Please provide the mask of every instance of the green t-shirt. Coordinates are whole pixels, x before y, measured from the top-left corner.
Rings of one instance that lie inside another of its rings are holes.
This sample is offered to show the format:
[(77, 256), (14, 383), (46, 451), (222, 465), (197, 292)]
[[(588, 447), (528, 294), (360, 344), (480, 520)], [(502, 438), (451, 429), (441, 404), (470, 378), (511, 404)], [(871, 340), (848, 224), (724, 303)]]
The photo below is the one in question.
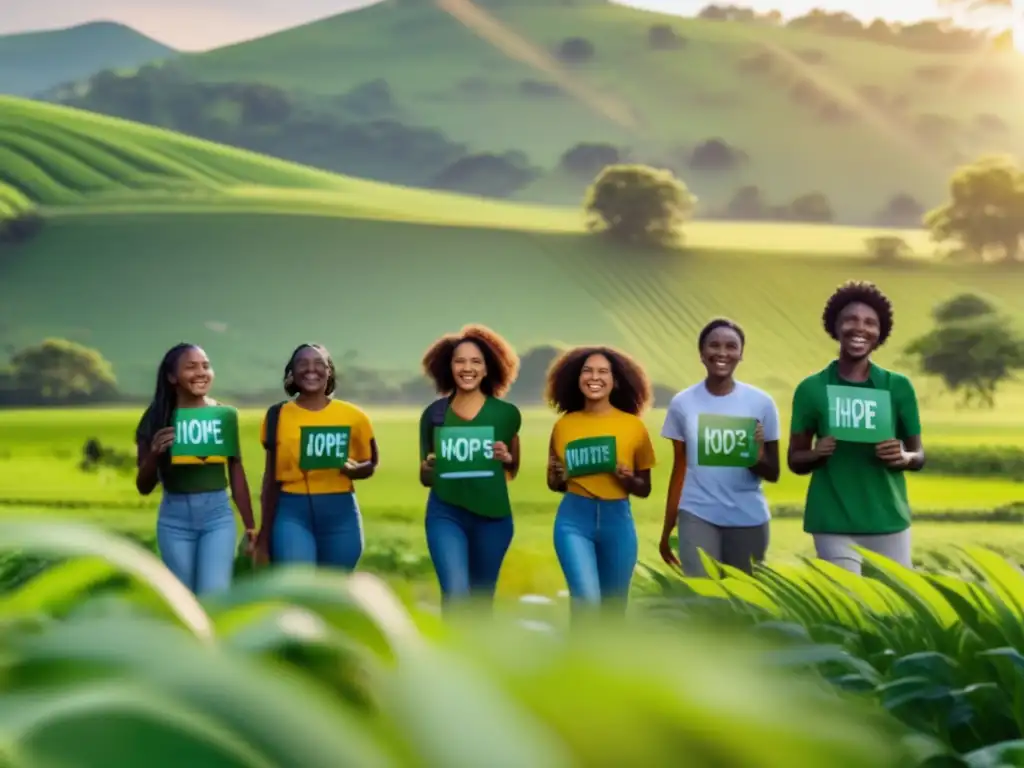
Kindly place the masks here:
[[(160, 483), (166, 493), (185, 494), (224, 490), (228, 487), (227, 460), (217, 456), (206, 460), (193, 457), (180, 457), (173, 463), (169, 454), (165, 454), (160, 460), (158, 474)], [(139, 422), (136, 432), (136, 442), (151, 441), (153, 437), (153, 430), (149, 427), (150, 408), (147, 408)]]
[[(468, 477), (452, 479), (434, 477), (433, 492), (444, 502), (482, 516), (499, 518), (511, 515), (506, 473), (500, 471), (489, 477)], [(515, 405), (494, 397), (488, 397), (474, 419), (468, 421), (458, 416), (449, 405), (446, 411), (442, 427), (493, 427), (495, 441), (504, 443), (510, 447), (513, 439), (518, 433), (522, 422), (521, 413)], [(431, 452), (436, 453), (433, 445), (435, 424), (431, 423), (431, 405), (421, 415), (420, 426), (420, 453), (422, 461)]]
[[(874, 444), (837, 441), (835, 451), (825, 464), (813, 471), (807, 494), (804, 517), (804, 532), (855, 535), (887, 534), (901, 532), (910, 526), (910, 513), (904, 471), (891, 469), (876, 457)], [(822, 370), (805, 378), (796, 389), (793, 400), (791, 434), (810, 433), (818, 437), (827, 433), (828, 407), (826, 388), (831, 385), (880, 389), (890, 391), (893, 424), (897, 438), (903, 440), (922, 434), (915, 390), (907, 377), (872, 364), (867, 382), (849, 382), (839, 377), (837, 360)]]

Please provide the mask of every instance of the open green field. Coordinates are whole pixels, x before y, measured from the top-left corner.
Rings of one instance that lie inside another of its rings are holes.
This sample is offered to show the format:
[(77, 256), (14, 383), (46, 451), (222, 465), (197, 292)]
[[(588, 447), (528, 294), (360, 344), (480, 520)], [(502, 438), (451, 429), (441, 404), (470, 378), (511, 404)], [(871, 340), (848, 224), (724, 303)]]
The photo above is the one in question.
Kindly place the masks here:
[[(707, 318), (725, 313), (745, 325), (750, 339), (743, 376), (768, 389), (789, 387), (832, 355), (832, 344), (819, 326), (822, 302), (837, 284), (852, 277), (874, 279), (892, 296), (897, 308), (896, 334), (879, 361), (894, 362), (902, 345), (929, 327), (933, 304), (965, 289), (987, 295), (1019, 318), (1023, 314), (1024, 272), (996, 267), (939, 263), (927, 257), (884, 266), (866, 259), (861, 242), (874, 231), (801, 225), (698, 223), (688, 226), (685, 250), (657, 253), (622, 250), (583, 233), (581, 213), (573, 209), (510, 204), (402, 188), (344, 177), (89, 113), (0, 96), (0, 199), (39, 203), (50, 219), (41, 234), (0, 258), (0, 345), (15, 349), (57, 335), (97, 347), (113, 364), (122, 390), (140, 395), (150, 389), (153, 368), (165, 348), (185, 337), (209, 348), (224, 392), (274, 388), (283, 358), (300, 340), (315, 336), (338, 353), (354, 353), (361, 365), (413, 376), (422, 351), (436, 335), (471, 321), (492, 324), (521, 348), (544, 343), (611, 343), (636, 354), (658, 382), (680, 387), (700, 373), (693, 340)], [(902, 233), (921, 250), (926, 246), (923, 233)], [(300, 312), (286, 309), (292, 301), (302, 301)]]
[[(93, 436), (106, 445), (129, 451), (140, 410), (84, 410), (0, 411), (0, 515), (29, 516), (69, 516), (121, 530), (144, 533), (153, 530), (159, 494), (141, 500), (134, 488), (133, 477), (106, 470), (90, 475), (76, 468), (84, 441)], [(381, 451), (381, 465), (376, 475), (358, 486), (368, 548), (385, 547), (418, 558), (426, 555), (422, 524), (426, 491), (417, 483), (417, 412), (409, 409), (378, 409), (370, 411)], [(546, 445), (555, 416), (539, 408), (524, 411), (522, 472), (512, 486), (517, 534), (502, 577), (501, 592), (511, 595), (535, 592), (552, 595), (563, 586), (551, 542), (551, 527), (558, 500), (545, 486)], [(1003, 524), (927, 522), (929, 512), (976, 510), (982, 512), (1024, 500), (1024, 483), (937, 476), (926, 473), (910, 477), (911, 499), (920, 521), (915, 530), (920, 551), (971, 541), (1009, 549), (1024, 548), (1024, 526)], [(927, 447), (989, 444), (1024, 447), (1024, 407), (982, 419), (925, 407), (923, 414)], [(641, 560), (655, 560), (671, 457), (668, 442), (656, 437), (659, 465), (654, 474), (654, 490), (650, 498), (633, 502), (642, 544)], [(774, 524), (771, 556), (782, 561), (813, 553), (797, 519), (780, 519)], [(257, 443), (261, 411), (247, 410), (242, 413), (243, 452), (254, 493), (259, 486), (263, 452)], [(767, 490), (772, 505), (779, 507), (800, 507), (806, 488), (806, 480), (784, 471), (780, 482)], [(652, 435), (658, 435), (663, 417), (661, 410), (650, 413), (647, 419)], [(428, 591), (434, 588), (428, 578), (419, 586)], [(782, 407), (782, 419), (788, 424), (788, 408)]]
[[(393, 95), (395, 117), (408, 124), (433, 126), (478, 151), (523, 150), (533, 163), (551, 169), (562, 153), (579, 142), (606, 142), (629, 149), (641, 160), (667, 156), (672, 151), (717, 136), (747, 152), (750, 162), (728, 173), (695, 173), (691, 179), (706, 202), (722, 203), (740, 184), (757, 183), (772, 197), (787, 198), (817, 189), (826, 193), (844, 216), (868, 221), (893, 194), (905, 190), (929, 205), (939, 202), (948, 174), (961, 158), (989, 151), (1021, 152), (1024, 105), (1011, 97), (1024, 81), (1024, 67), (1016, 54), (923, 52), (798, 29), (675, 17), (627, 8), (600, 0), (553, 3), (545, 0), (409, 2), (386, 0), (369, 7), (178, 61), (188, 74), (208, 82), (254, 81), (328, 98), (373, 80), (385, 79)], [(566, 201), (566, 188), (578, 190), (580, 184), (549, 175), (518, 193), (524, 199)], [(552, 54), (561, 41), (574, 36), (590, 40), (597, 53), (585, 63), (564, 64)], [(677, 50), (651, 50), (646, 41), (650, 26), (668, 23), (687, 43)], [(770, 71), (744, 72), (741, 61), (766, 52), (773, 59)], [(790, 91), (799, 83), (811, 84), (820, 95), (813, 103), (795, 103)], [(951, 74), (939, 82), (922, 80), (915, 71), (935, 66), (950, 68)], [(995, 132), (978, 128), (978, 115), (996, 115), (1003, 128)], [(940, 117), (941, 136), (923, 138), (928, 115)], [(820, 117), (824, 104), (837, 104), (848, 117), (838, 120)], [(779, 151), (779, 137), (799, 137), (798, 146)], [(554, 88), (538, 96), (523, 82)], [(808, 63), (816, 51), (822, 60)]]

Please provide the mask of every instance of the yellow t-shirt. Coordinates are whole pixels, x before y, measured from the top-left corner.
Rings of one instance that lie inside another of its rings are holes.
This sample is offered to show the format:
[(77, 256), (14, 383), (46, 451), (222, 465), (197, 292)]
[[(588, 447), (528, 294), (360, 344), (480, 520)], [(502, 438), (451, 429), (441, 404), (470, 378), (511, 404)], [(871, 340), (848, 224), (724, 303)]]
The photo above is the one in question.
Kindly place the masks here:
[[(575, 440), (592, 437), (616, 437), (616, 462), (632, 467), (634, 471), (651, 469), (656, 462), (653, 446), (646, 426), (641, 418), (617, 409), (600, 414), (594, 414), (582, 411), (565, 414), (555, 424), (552, 432), (551, 441), (556, 457), (564, 466), (566, 445)], [(604, 473), (568, 479), (567, 490), (578, 495), (610, 500), (623, 499), (628, 496), (613, 473)]]
[[(277, 430), (277, 452), (275, 476), (283, 492), (314, 495), (351, 492), (353, 488), (352, 480), (336, 469), (319, 469), (304, 471), (299, 468), (301, 427), (330, 427), (347, 426), (351, 428), (349, 443), (349, 458), (360, 462), (370, 460), (372, 455), (371, 445), (374, 435), (371, 423), (366, 413), (353, 404), (340, 400), (333, 400), (321, 411), (309, 411), (292, 402), (285, 403), (281, 408)], [(264, 417), (260, 434), (261, 444), (266, 442), (266, 418)]]

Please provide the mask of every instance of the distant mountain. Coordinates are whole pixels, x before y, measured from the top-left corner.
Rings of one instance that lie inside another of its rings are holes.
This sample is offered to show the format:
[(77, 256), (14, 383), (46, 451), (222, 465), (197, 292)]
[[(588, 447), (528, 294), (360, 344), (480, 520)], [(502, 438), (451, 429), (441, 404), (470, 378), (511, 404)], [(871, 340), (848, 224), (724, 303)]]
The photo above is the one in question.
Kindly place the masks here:
[(92, 22), (68, 28), (0, 36), (0, 93), (19, 95), (33, 95), (65, 82), (85, 79), (103, 69), (116, 68), (133, 68), (154, 60), (177, 55), (176, 51), (124, 25), (111, 22)]

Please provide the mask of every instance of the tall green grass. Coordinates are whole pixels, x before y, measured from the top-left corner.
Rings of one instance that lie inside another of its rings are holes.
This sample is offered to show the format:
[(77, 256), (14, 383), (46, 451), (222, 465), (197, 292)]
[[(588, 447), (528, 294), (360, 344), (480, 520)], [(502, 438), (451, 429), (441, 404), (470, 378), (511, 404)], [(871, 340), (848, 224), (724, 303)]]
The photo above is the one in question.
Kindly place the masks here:
[(4, 731), (3, 757), (13, 765), (70, 765), (91, 768), (210, 766), (261, 768), (434, 768), (554, 768), (685, 764), (699, 768), (739, 765), (769, 768), (904, 768), (914, 763), (908, 730), (874, 707), (821, 687), (813, 673), (795, 673), (786, 659), (758, 657), (759, 645), (705, 631), (674, 632), (649, 624), (553, 637), (509, 624), (474, 621), (471, 613), (445, 627), (430, 615), (404, 605), (377, 579), (301, 569), (276, 569), (237, 583), (229, 592), (197, 602), (152, 555), (116, 537), (83, 526), (2, 523), (0, 537), (5, 546), (72, 558), (0, 597), (0, 633), (5, 651), (0, 724)]

